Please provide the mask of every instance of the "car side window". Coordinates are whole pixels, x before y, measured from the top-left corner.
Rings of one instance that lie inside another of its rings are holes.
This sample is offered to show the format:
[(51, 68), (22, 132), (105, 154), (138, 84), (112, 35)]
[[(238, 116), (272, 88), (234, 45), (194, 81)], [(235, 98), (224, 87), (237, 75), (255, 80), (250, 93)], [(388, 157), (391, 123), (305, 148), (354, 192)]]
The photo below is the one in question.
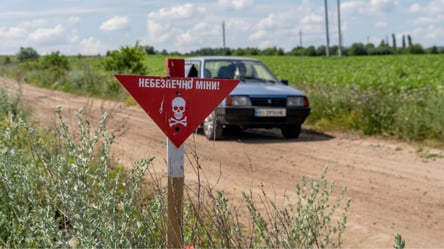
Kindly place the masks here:
[(205, 78), (221, 78), (230, 79), (234, 78), (235, 71), (235, 67), (231, 61), (227, 61), (223, 60), (225, 61), (206, 61), (204, 65), (204, 72)]
[(200, 62), (198, 61), (186, 61), (185, 64), (185, 75), (188, 77), (198, 77), (200, 72), (199, 73), (200, 67)]

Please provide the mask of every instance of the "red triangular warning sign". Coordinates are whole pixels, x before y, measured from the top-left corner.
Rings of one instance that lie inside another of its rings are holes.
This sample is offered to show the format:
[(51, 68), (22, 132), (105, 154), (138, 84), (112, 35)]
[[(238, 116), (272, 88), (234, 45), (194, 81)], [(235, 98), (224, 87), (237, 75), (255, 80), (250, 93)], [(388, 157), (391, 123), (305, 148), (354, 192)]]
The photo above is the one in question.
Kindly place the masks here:
[(174, 144), (178, 147), (188, 138), (191, 133), (195, 131), (202, 122), (222, 101), (238, 84), (239, 80), (208, 79), (202, 78), (164, 77), (158, 77), (135, 75), (115, 75), (116, 78), (125, 88), (152, 119)]

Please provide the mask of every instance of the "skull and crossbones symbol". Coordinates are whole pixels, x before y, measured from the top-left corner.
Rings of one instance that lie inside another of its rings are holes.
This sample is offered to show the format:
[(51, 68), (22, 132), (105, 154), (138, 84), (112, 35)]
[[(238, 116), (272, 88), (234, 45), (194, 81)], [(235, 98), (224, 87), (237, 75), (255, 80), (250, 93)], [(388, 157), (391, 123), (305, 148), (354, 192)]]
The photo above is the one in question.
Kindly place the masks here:
[(172, 107), (173, 117), (168, 118), (169, 126), (170, 127), (180, 124), (184, 126), (187, 126), (187, 118), (184, 114), (186, 106), (186, 102), (184, 98), (180, 97), (177, 97), (172, 100)]

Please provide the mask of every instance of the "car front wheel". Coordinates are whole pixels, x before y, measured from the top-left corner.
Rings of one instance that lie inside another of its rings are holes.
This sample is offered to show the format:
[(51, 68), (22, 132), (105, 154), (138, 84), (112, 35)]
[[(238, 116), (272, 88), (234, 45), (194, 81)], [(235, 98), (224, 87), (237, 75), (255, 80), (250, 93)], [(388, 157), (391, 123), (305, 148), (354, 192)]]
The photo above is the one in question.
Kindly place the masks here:
[(292, 138), (298, 138), (300, 134), (301, 130), (301, 124), (296, 124), (298, 125), (291, 125), (283, 127), (281, 127), (281, 132), (284, 137), (287, 138), (291, 139)]
[(217, 113), (213, 112), (204, 120), (203, 125), (203, 130), (204, 134), (208, 140), (217, 140), (223, 137), (223, 127), (219, 124), (218, 123), (216, 118), (216, 114)]

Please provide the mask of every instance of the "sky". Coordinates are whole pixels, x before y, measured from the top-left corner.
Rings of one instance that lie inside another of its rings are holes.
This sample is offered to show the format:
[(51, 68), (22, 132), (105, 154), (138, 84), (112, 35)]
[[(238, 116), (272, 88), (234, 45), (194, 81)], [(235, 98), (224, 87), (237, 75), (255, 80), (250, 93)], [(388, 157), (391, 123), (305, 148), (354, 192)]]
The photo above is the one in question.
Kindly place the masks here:
[[(316, 47), (326, 44), (325, 5), (323, 0), (213, 0), (209, 1), (187, 0), (0, 0), (0, 55), (16, 55), (22, 47), (33, 47), (41, 56), (58, 50), (61, 54), (72, 55), (104, 55), (107, 51), (119, 49), (123, 46), (134, 46), (138, 41), (140, 45), (152, 46), (157, 50), (177, 51), (183, 53), (203, 48), (223, 48), (222, 22), (225, 27), (225, 47), (234, 48), (256, 47), (262, 49), (273, 47), (283, 48), (286, 52), (300, 45), (307, 47), (312, 45)], [(433, 46), (444, 46), (444, 0), (341, 0), (340, 5), (342, 38), (343, 46), (349, 46), (355, 42), (379, 44), (383, 40), (388, 40), (392, 45), (392, 34), (395, 34), (398, 46), (402, 44), (401, 36), (410, 35), (414, 43), (419, 43), (425, 48)], [(338, 45), (338, 29), (337, 0), (328, 0), (328, 14), (330, 45)]]

